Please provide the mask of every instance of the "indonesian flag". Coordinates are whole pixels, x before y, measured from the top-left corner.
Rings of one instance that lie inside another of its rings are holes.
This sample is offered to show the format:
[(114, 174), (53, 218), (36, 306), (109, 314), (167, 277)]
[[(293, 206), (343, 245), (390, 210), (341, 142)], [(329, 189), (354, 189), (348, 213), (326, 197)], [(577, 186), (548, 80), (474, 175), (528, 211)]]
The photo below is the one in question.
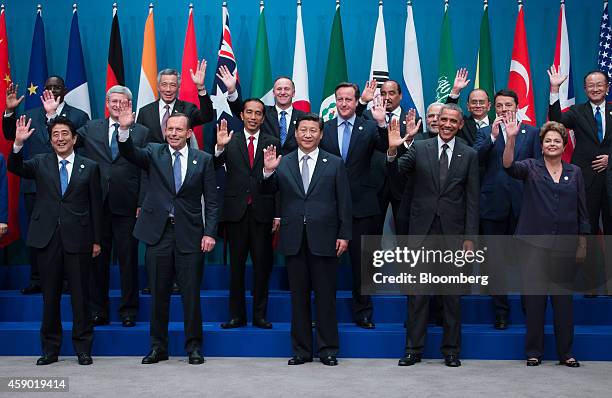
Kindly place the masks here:
[[(553, 63), (560, 73), (569, 77), (561, 86), (559, 92), (560, 106), (562, 112), (568, 111), (569, 107), (575, 104), (575, 100), (572, 75), (571, 71), (570, 54), (567, 25), (565, 15), (565, 4), (561, 2), (558, 24), (557, 35), (554, 59)], [(570, 129), (570, 140), (569, 140), (562, 157), (564, 161), (570, 163), (573, 152), (575, 143), (574, 132)]]
[(525, 27), (523, 6), (519, 3), (519, 11), (515, 30), (513, 51), (508, 82), (508, 88), (516, 92), (519, 99), (517, 114), (519, 121), (526, 124), (536, 126), (533, 90), (533, 86), (531, 78), (528, 50)]
[[(113, 6), (113, 16), (109, 46), (106, 79), (106, 86), (105, 93), (112, 87), (116, 85), (120, 85), (125, 86), (125, 82), (123, 60), (121, 39), (118, 18), (116, 3)], [(105, 117), (109, 117), (108, 109), (105, 106)]]
[(297, 7), (297, 15), (294, 58), (292, 78), (295, 85), (295, 93), (293, 107), (304, 112), (311, 112), (311, 105), (309, 100), (308, 81), (308, 70), (302, 21), (301, 8), (301, 2), (298, 0)]

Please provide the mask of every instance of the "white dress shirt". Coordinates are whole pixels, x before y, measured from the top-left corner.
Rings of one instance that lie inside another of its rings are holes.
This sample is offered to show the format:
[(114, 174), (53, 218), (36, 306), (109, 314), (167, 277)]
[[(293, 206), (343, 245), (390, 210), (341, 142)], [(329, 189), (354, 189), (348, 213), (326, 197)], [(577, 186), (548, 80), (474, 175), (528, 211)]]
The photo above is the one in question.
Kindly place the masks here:
[[(109, 118), (109, 122), (108, 139), (109, 147), (111, 146), (112, 138), (115, 127), (114, 124), (119, 124), (119, 122), (114, 120), (110, 117)], [(119, 127), (118, 130), (119, 132)]]
[(286, 109), (282, 109), (275, 105), (276, 110), (277, 112), (277, 116), (279, 125), (280, 127), (281, 113), (282, 111), (286, 112), (285, 119), (286, 119), (287, 127), (287, 132), (289, 129), (289, 125), (291, 120), (293, 109), (292, 105), (290, 107)]
[(449, 169), (452, 158), (452, 155), (454, 150), (454, 146), (456, 141), (454, 136), (450, 141), (446, 142), (445, 142), (441, 139), (439, 135), (437, 136), (438, 152), (438, 159), (439, 159), (442, 153), (442, 146), (447, 143), (448, 147), (446, 150), (449, 163)]
[[(68, 162), (66, 165), (66, 167), (68, 174), (68, 183), (70, 182), (71, 174), (72, 174), (73, 166), (75, 158), (75, 155), (74, 150), (70, 155), (65, 158)], [(57, 162), (58, 170), (61, 169), (61, 164), (60, 162), (65, 159), (57, 155)]]
[[(308, 180), (310, 185), (318, 157), (319, 151), (318, 147), (308, 154), (309, 158), (307, 162), (309, 169), (309, 173)], [(298, 156), (298, 165), (301, 174), (305, 155), (307, 154), (298, 148), (297, 152)]]
[[(186, 145), (181, 149), (179, 151), (181, 155), (179, 158), (181, 163), (181, 184), (184, 182), (187, 170), (188, 152), (189, 147)], [(175, 157), (174, 154), (177, 151), (168, 145), (168, 149), (172, 158), (172, 166), (174, 166)]]
[(477, 129), (483, 128), (490, 125), (488, 115), (485, 115), (484, 119), (478, 120), (475, 118), (474, 118), (476, 125)]
[[(255, 138), (253, 141), (254, 150), (256, 151), (257, 150), (257, 146), (260, 133), (259, 129), (255, 134), (251, 134), (244, 129), (243, 132), (245, 138), (247, 149), (248, 151), (249, 137), (254, 136)], [(223, 153), (225, 148), (221, 149), (218, 148), (217, 144), (215, 144), (215, 157), (219, 156)], [(254, 154), (256, 157), (256, 152)]]

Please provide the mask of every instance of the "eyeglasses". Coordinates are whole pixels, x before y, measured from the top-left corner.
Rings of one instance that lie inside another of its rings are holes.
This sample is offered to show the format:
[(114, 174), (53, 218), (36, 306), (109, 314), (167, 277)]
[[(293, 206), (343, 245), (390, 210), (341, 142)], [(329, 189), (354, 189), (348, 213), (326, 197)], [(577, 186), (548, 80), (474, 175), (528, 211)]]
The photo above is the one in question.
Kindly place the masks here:
[(172, 83), (164, 82), (159, 85), (159, 87), (166, 89), (164, 88), (173, 88), (173, 89), (178, 87), (178, 84), (176, 83)]
[(591, 84), (584, 86), (589, 90), (598, 89), (602, 89), (607, 88), (608, 84), (604, 83), (598, 83), (596, 84)]

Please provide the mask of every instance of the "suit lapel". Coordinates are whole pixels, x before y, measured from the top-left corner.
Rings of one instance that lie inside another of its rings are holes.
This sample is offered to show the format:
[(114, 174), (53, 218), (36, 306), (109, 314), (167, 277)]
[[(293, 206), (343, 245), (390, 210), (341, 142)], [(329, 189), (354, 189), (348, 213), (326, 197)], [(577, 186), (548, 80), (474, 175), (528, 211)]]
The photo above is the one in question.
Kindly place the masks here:
[(433, 181), (434, 181), (434, 185), (438, 191), (440, 190), (439, 177), (439, 159), (438, 154), (437, 139), (431, 140), (428, 144), (428, 149), (431, 166), (430, 168)]
[(299, 162), (298, 153), (299, 152), (295, 151), (286, 156), (289, 158), (287, 160), (289, 165), (289, 169), (292, 174), (300, 192), (301, 192), (304, 197), (305, 193), (302, 181), (301, 173), (299, 169)]
[(461, 145), (455, 139), (455, 144), (452, 155), (450, 160), (448, 173), (445, 182), (444, 186), (440, 190), (441, 194), (445, 190), (452, 178), (458, 171), (462, 166), (464, 155)]
[(276, 137), (280, 139), (280, 125), (278, 121), (278, 114), (275, 106), (267, 106), (266, 109), (266, 117), (273, 128), (273, 132)]
[(100, 140), (101, 144), (101, 145), (104, 149), (104, 152), (109, 162), (112, 162), (112, 155), (110, 149), (108, 138), (108, 135), (110, 127), (110, 121), (109, 119), (105, 119), (101, 124), (100, 129), (100, 133), (99, 137), (96, 138)]
[[(75, 154), (74, 163), (72, 166), (72, 172), (71, 172), (68, 185), (64, 194), (64, 197), (66, 197), (70, 194), (74, 187), (78, 182), (81, 176), (81, 173), (85, 170), (85, 165), (84, 165), (81, 157)], [(59, 180), (59, 169), (60, 168), (56, 167), (58, 174), (58, 182)]]
[(257, 141), (257, 145), (255, 149), (254, 157), (253, 168), (257, 168), (259, 164), (260, 161), (261, 163), (263, 168), (263, 161), (262, 163), (263, 153), (263, 149), (267, 147), (268, 146), (268, 142), (266, 138), (266, 135), (260, 132), (259, 137)]
[(315, 166), (312, 177), (310, 181), (308, 190), (307, 195), (309, 195), (313, 190), (313, 189), (323, 173), (328, 163), (327, 154), (324, 154), (320, 149), (319, 154)]
[(161, 145), (158, 155), (160, 159), (161, 169), (161, 175), (165, 178), (167, 186), (170, 188), (170, 191), (175, 193), (175, 186), (174, 181), (172, 157), (170, 151), (174, 151), (167, 144), (162, 146)]
[(347, 156), (347, 163), (350, 158), (352, 153), (357, 145), (357, 142), (361, 137), (363, 130), (363, 125), (362, 127), (363, 122), (361, 118), (357, 117), (356, 116), (353, 128), (351, 133), (351, 137), (348, 149)]
[(583, 114), (590, 128), (588, 130), (592, 132), (591, 138), (597, 143), (600, 143), (597, 134), (598, 130), (596, 121), (593, 113), (593, 109), (589, 101), (583, 105)]
[[(248, 156), (247, 145), (245, 135), (243, 130), (241, 130), (236, 133), (235, 134), (233, 139), (237, 140), (235, 144), (238, 145), (239, 148), (238, 148), (247, 167), (250, 168), (250, 165)], [(261, 139), (261, 135), (260, 133), (260, 137)]]
[(196, 168), (197, 168), (197, 161), (195, 158), (195, 151), (190, 148), (188, 150), (187, 164), (186, 167), (187, 168), (185, 177), (181, 186), (179, 190), (180, 193), (194, 173)]
[(59, 164), (57, 160), (57, 155), (54, 153), (49, 153), (47, 159), (47, 166), (52, 177), (57, 194), (61, 199), (62, 195), (61, 192), (61, 188), (59, 172)]
[(611, 105), (607, 103), (605, 105), (605, 124), (606, 122), (604, 141), (608, 140), (612, 140), (612, 105)]
[(329, 147), (331, 151), (336, 150), (336, 154), (337, 156), (341, 156), (341, 148), (339, 147), (338, 136), (338, 127), (337, 123), (339, 119), (335, 118), (330, 121), (329, 137), (328, 139), (330, 140), (331, 144)]
[(152, 126), (156, 126), (155, 133), (158, 136), (157, 139), (158, 142), (163, 143), (164, 141), (163, 133), (161, 127), (161, 121), (160, 117), (159, 106), (161, 99), (154, 103), (151, 116), (153, 119), (151, 123)]

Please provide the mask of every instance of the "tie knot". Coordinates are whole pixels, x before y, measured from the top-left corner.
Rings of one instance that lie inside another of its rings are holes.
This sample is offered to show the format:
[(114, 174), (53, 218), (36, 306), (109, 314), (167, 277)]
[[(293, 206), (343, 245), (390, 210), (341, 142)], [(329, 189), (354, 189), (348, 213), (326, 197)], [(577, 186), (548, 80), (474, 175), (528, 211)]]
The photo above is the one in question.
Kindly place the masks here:
[(117, 130), (119, 127), (120, 126), (119, 123), (113, 123), (113, 127)]
[(596, 106), (596, 112), (600, 112), (600, 106)]
[(442, 148), (445, 152), (449, 147), (450, 146), (446, 143), (445, 142), (442, 146)]
[(60, 161), (60, 164), (65, 167), (69, 162), (68, 160), (64, 159)]
[(309, 160), (310, 158), (311, 157), (307, 154), (303, 156), (302, 160), (305, 161)]
[(173, 155), (176, 156), (174, 157), (178, 159), (181, 155), (180, 150), (179, 152), (178, 150), (173, 153)]
[(164, 107), (166, 111), (168, 111), (170, 107), (167, 103)]
[(253, 144), (254, 139), (255, 141), (255, 136), (252, 135), (248, 137), (248, 138), (251, 144), (252, 142)]
[(287, 114), (287, 112), (283, 110), (283, 111), (280, 112), (281, 116), (286, 116)]

